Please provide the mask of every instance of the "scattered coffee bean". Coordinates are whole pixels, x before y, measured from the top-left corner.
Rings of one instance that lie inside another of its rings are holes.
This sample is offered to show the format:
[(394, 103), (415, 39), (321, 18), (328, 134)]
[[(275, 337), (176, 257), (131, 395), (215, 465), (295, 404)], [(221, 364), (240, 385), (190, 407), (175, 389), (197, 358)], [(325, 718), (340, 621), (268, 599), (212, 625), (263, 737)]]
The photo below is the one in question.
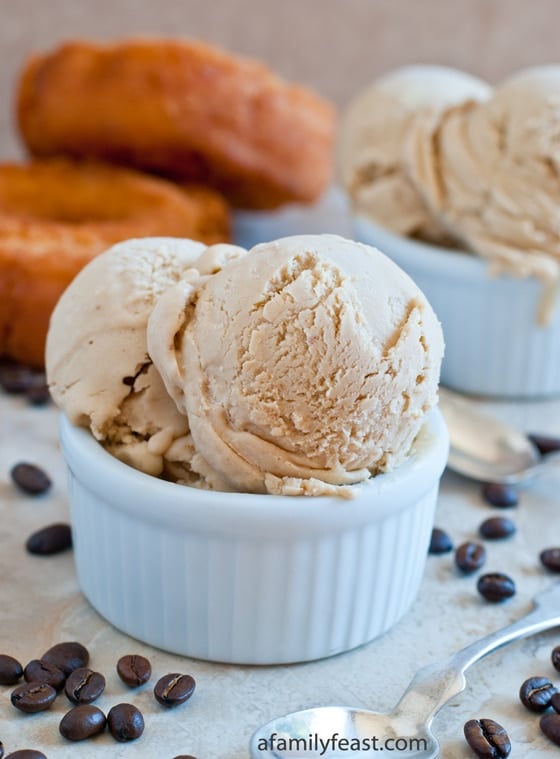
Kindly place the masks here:
[(544, 677), (531, 677), (524, 681), (520, 687), (519, 696), (521, 701), (530, 711), (537, 712), (542, 712), (550, 707), (552, 696), (558, 692), (556, 688), (548, 678)]
[(178, 755), (173, 758), (174, 759), (198, 759), (192, 755)]
[(26, 713), (36, 713), (50, 708), (56, 697), (56, 690), (50, 685), (43, 683), (25, 683), (18, 686), (11, 694), (11, 702), (14, 707)]
[(505, 729), (498, 723), (491, 719), (472, 719), (465, 723), (464, 728), (464, 733), (466, 741), (475, 754), (482, 759), (504, 759), (509, 756), (511, 749), (511, 743), (508, 735)]
[(469, 541), (462, 544), (456, 549), (455, 556), (455, 563), (459, 570), (466, 574), (470, 574), (478, 570), (484, 565), (486, 558), (486, 549), (481, 544)]
[(24, 670), (24, 677), (27, 682), (40, 682), (49, 684), (58, 691), (63, 688), (66, 680), (66, 675), (61, 669), (45, 661), (35, 659), (30, 661), (26, 666)]
[(32, 534), (28, 539), (26, 543), (26, 548), (29, 553), (36, 555), (53, 555), (59, 553), (72, 547), (72, 537), (70, 525), (63, 523), (54, 523), (39, 530)]
[(537, 448), (542, 455), (558, 451), (560, 451), (560, 438), (556, 437), (536, 434), (529, 434), (528, 437)]
[(560, 714), (554, 712), (543, 715), (541, 718), (539, 724), (542, 732), (547, 738), (557, 745), (560, 745)]
[(22, 749), (11, 753), (4, 758), (7, 759), (47, 759), (46, 755), (40, 751), (31, 749)]
[(519, 501), (519, 495), (517, 489), (512, 485), (493, 483), (485, 483), (482, 489), (482, 497), (490, 504), (497, 507), (512, 507), (517, 505)]
[(0, 364), (0, 385), (5, 392), (9, 394), (23, 394), (36, 380), (37, 372), (26, 366), (12, 362), (6, 362), (2, 361)]
[(34, 464), (26, 462), (22, 462), (13, 466), (10, 472), (12, 480), (17, 487), (24, 492), (31, 495), (37, 495), (45, 493), (51, 486), (51, 480), (44, 470)]
[(512, 536), (516, 531), (516, 525), (512, 520), (506, 517), (491, 517), (482, 522), (479, 528), (479, 532), (482, 537), (493, 540), (506, 538)]
[(558, 671), (560, 671), (560, 645), (554, 648), (551, 653), (551, 661), (554, 668)]
[(560, 713), (560, 692), (552, 695), (550, 706), (551, 705), (554, 710), (559, 713)]
[(175, 707), (187, 701), (192, 695), (195, 689), (195, 681), (192, 676), (175, 673), (170, 673), (160, 678), (156, 684), (154, 690), (154, 694), (157, 701), (161, 704), (168, 707)]
[(105, 688), (105, 678), (102, 674), (85, 667), (74, 670), (69, 676), (65, 685), (65, 693), (69, 700), (75, 704), (89, 704), (96, 700), (103, 692)]
[(0, 654), (0, 685), (14, 685), (21, 679), (23, 672), (23, 668), (19, 661), (13, 657), (5, 654)]
[(543, 550), (540, 554), (539, 558), (544, 567), (551, 571), (555, 573), (560, 573), (560, 548), (556, 547)]
[(482, 575), (478, 580), (477, 585), (478, 592), (487, 600), (491, 602), (501, 602), (515, 595), (516, 589), (514, 581), (508, 576), (502, 573), (495, 572)]
[(25, 396), (31, 405), (36, 406), (41, 406), (45, 405), (51, 401), (51, 397), (48, 385), (44, 382), (41, 382), (26, 389)]
[(105, 715), (98, 707), (88, 704), (82, 704), (75, 707), (65, 714), (59, 725), (59, 730), (62, 736), (71, 741), (80, 741), (94, 736), (101, 733), (105, 728), (107, 722)]
[(107, 722), (110, 733), (118, 742), (126, 742), (135, 740), (141, 736), (144, 730), (144, 720), (142, 715), (136, 706), (126, 703), (122, 703), (112, 707), (107, 716)]
[(63, 642), (56, 644), (43, 654), (41, 660), (57, 667), (63, 671), (67, 676), (76, 669), (86, 667), (89, 661), (89, 652), (82, 644), (73, 641), (71, 642)]
[(151, 676), (151, 665), (148, 659), (140, 655), (125, 655), (118, 660), (117, 665), (117, 672), (121, 680), (130, 687), (137, 687), (146, 683)]
[(431, 534), (431, 538), (428, 552), (435, 555), (447, 553), (453, 549), (453, 544), (449, 535), (442, 529), (434, 527)]

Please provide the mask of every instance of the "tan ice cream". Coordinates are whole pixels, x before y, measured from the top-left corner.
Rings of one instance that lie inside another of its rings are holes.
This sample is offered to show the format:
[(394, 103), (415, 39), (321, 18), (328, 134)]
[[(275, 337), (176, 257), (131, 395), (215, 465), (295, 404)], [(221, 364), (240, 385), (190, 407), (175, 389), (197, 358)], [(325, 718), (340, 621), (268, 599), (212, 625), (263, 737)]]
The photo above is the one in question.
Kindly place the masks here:
[(408, 455), (428, 409), (435, 405), (443, 345), (441, 328), (426, 299), (409, 277), (378, 250), (331, 235), (289, 237), (256, 247), (212, 277), (178, 284), (159, 299), (148, 322), (148, 350), (168, 389), (188, 418), (194, 445), (201, 456), (234, 490), (292, 494), (350, 493), (350, 488), (339, 487), (366, 480), (370, 475), (396, 467)]
[(418, 237), (432, 242), (448, 242), (449, 233), (426, 207), (423, 199), (408, 176), (403, 160), (404, 147), (411, 121), (418, 110), (425, 110), (427, 115), (432, 118), (451, 105), (473, 100), (485, 100), (491, 95), (491, 88), (484, 82), (454, 69), (426, 65), (400, 68), (379, 79), (352, 102), (343, 117), (339, 132), (337, 166), (340, 181), (350, 196), (354, 211), (399, 234)]
[(53, 398), (74, 424), (89, 427), (94, 435), (109, 451), (122, 460), (150, 474), (161, 475), (166, 465), (173, 470), (173, 445), (181, 450), (182, 468), (187, 473), (189, 464), (187, 452), (191, 446), (187, 417), (180, 412), (165, 390), (159, 374), (147, 353), (146, 328), (149, 315), (157, 298), (168, 288), (184, 277), (211, 274), (244, 250), (230, 245), (206, 246), (198, 242), (169, 238), (146, 238), (120, 243), (96, 258), (81, 271), (62, 295), (51, 317), (46, 350), (47, 377)]
[(417, 114), (407, 147), (406, 166), (431, 213), (471, 250), (491, 261), (495, 269), (521, 276), (535, 276), (547, 282), (551, 295), (557, 290), (560, 274), (560, 66), (548, 66), (520, 72), (496, 89), (492, 98), (485, 103), (472, 103), (452, 108), (435, 121), (426, 119), (423, 113)]

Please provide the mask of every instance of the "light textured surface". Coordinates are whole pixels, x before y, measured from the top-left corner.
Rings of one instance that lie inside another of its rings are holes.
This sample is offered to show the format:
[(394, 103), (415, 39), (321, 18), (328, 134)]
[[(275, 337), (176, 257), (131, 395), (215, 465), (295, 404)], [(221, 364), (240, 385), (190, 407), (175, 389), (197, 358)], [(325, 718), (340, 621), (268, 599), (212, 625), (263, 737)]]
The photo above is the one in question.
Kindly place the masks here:
[[(384, 637), (350, 653), (310, 664), (262, 668), (212, 664), (170, 655), (136, 642), (115, 630), (90, 607), (79, 591), (71, 553), (45, 559), (26, 555), (24, 542), (30, 532), (54, 520), (68, 518), (65, 472), (57, 443), (57, 413), (52, 409), (34, 409), (4, 395), (0, 397), (0, 571), (1, 649), (26, 662), (60, 640), (79, 640), (91, 649), (91, 666), (107, 675), (107, 688), (98, 705), (105, 710), (120, 701), (135, 702), (144, 713), (147, 730), (134, 746), (121, 746), (105, 735), (78, 747), (82, 759), (103, 756), (171, 757), (186, 751), (201, 759), (246, 759), (251, 731), (278, 714), (314, 705), (347, 704), (384, 710), (396, 702), (418, 666), (437, 660), (525, 612), (532, 594), (552, 581), (538, 564), (537, 552), (555, 541), (554, 525), (558, 524), (558, 481), (545, 481), (522, 494), (521, 506), (508, 512), (518, 524), (519, 533), (510, 541), (488, 545), (488, 570), (507, 570), (518, 583), (518, 595), (504, 605), (492, 606), (477, 598), (474, 578), (457, 576), (450, 556), (429, 557), (418, 600), (400, 623)], [(435, 721), (435, 731), (442, 741), (444, 759), (468, 759), (471, 755), (462, 738), (463, 722), (472, 717), (491, 717), (502, 723), (513, 737), (515, 755), (530, 759), (556, 755), (557, 750), (539, 734), (538, 717), (524, 710), (516, 695), (522, 680), (534, 674), (556, 675), (548, 660), (552, 647), (560, 642), (559, 633), (551, 632), (505, 648), (476, 666), (468, 676), (467, 689), (444, 708)], [(49, 759), (74, 759), (77, 748), (58, 736), (58, 724), (69, 705), (62, 694), (49, 712), (32, 716), (21, 715), (9, 703), (10, 688), (0, 687), (0, 738), (8, 750), (33, 746), (44, 750)], [(475, 536), (480, 521), (499, 511), (482, 504), (478, 487), (449, 474), (444, 479), (435, 521), (450, 531), (456, 543)], [(199, 685), (191, 701), (171, 713), (158, 706), (150, 693), (157, 676), (173, 671), (192, 673)], [(9, 467), (21, 459), (39, 462), (51, 473), (55, 484), (51, 494), (35, 499), (17, 493), (9, 481)], [(505, 416), (535, 429), (558, 433), (560, 426), (560, 401), (531, 405), (498, 407)], [(119, 655), (136, 652), (149, 656), (154, 674), (148, 685), (131, 692), (118, 680), (114, 668)]]

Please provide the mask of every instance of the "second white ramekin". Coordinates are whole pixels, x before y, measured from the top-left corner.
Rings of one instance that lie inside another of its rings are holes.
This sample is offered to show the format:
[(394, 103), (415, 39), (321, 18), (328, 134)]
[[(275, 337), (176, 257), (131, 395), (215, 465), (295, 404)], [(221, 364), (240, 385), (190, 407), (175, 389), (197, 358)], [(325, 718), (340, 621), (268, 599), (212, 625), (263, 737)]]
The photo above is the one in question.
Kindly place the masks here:
[(487, 263), (482, 259), (464, 252), (433, 246), (394, 234), (365, 218), (357, 216), (354, 220), (355, 235), (358, 240), (379, 248), (411, 276), (425, 294), (442, 324), (446, 346), (441, 375), (442, 384), (466, 393), (503, 398), (539, 398), (560, 395), (560, 308), (556, 308), (550, 323), (544, 326), (538, 323), (538, 314), (544, 286), (534, 278), (517, 278), (510, 276), (489, 276)]
[(159, 480), (127, 466), (110, 455), (83, 429), (75, 428), (62, 416), (61, 441), (69, 475), (69, 491), (75, 558), (79, 582), (86, 597), (107, 620), (130, 635), (162, 649), (192, 657), (232, 663), (273, 664), (310, 660), (329, 656), (363, 644), (389, 629), (411, 606), (420, 585), (431, 531), (440, 477), (446, 463), (449, 437), (439, 410), (429, 413), (411, 456), (397, 470), (371, 479), (353, 500), (210, 492)]

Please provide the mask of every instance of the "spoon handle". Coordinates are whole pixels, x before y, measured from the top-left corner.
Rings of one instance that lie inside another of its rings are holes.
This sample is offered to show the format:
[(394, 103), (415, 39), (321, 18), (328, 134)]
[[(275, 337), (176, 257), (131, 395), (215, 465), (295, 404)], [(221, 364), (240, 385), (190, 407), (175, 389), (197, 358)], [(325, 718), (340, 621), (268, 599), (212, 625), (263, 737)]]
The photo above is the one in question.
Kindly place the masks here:
[(440, 663), (429, 665), (419, 670), (395, 708), (395, 713), (422, 723), (429, 724), (438, 711), (454, 696), (464, 690), (466, 682), (464, 674), (468, 667), (489, 653), (510, 642), (560, 625), (560, 581), (534, 598), (534, 608), (522, 618), (474, 642)]

